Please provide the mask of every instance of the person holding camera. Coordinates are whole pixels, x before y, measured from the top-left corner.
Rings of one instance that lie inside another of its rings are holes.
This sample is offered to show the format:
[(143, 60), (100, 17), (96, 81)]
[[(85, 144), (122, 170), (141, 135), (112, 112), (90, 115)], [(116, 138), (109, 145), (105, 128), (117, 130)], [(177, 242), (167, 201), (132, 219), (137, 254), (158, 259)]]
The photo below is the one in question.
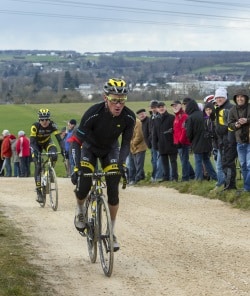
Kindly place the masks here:
[(243, 190), (250, 193), (250, 140), (249, 136), (250, 128), (250, 106), (248, 92), (244, 89), (240, 89), (235, 92), (233, 99), (236, 105), (232, 107), (229, 113), (229, 127), (235, 131), (235, 135), (237, 144), (237, 149), (238, 157), (240, 164), (243, 178), (244, 186)]

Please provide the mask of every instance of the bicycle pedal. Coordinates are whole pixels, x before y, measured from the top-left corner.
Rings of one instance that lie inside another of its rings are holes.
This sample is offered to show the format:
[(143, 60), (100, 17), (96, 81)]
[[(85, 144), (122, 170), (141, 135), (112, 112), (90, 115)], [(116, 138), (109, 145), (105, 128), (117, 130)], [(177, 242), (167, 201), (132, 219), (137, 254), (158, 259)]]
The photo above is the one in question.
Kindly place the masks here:
[(82, 231), (78, 230), (81, 236), (86, 237), (88, 232), (87, 229), (88, 228), (84, 228)]

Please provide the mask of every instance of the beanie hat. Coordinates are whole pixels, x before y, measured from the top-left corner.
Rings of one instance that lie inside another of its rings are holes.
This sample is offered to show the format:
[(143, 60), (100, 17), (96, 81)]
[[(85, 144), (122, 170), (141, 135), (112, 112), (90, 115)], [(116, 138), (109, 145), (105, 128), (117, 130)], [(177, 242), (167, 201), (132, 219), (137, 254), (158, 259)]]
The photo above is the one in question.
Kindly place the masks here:
[(71, 119), (69, 122), (70, 124), (74, 125), (78, 124), (77, 123), (75, 119)]
[(226, 88), (222, 87), (218, 88), (215, 92), (214, 99), (219, 98), (217, 97), (222, 97), (226, 99), (227, 101), (227, 92)]
[(25, 132), (23, 131), (19, 131), (18, 133), (18, 137), (24, 136), (25, 134)]
[(10, 135), (10, 134), (9, 130), (3, 130), (2, 134), (3, 136), (7, 136)]

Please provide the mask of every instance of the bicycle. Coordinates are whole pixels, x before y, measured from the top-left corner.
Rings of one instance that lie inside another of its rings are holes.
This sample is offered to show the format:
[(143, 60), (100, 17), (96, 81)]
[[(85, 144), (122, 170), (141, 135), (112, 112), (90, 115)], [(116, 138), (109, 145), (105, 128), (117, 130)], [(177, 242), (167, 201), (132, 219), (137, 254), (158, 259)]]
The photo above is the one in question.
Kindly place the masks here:
[[(103, 192), (103, 188), (106, 188), (106, 182), (102, 180), (102, 177), (116, 175), (120, 175), (120, 172), (106, 172), (98, 171), (100, 172), (88, 173), (84, 173), (83, 176), (92, 178), (92, 185), (89, 194), (85, 200), (84, 204), (87, 210), (86, 213), (86, 221), (87, 221), (85, 229), (80, 234), (87, 238), (87, 244), (89, 256), (92, 263), (95, 263), (97, 258), (97, 246), (98, 244), (101, 264), (104, 273), (107, 277), (111, 276), (113, 270), (114, 258), (113, 237), (113, 233), (111, 221), (110, 213), (106, 197)], [(126, 179), (123, 179), (123, 190), (126, 186)], [(80, 172), (78, 179), (78, 186), (80, 179)]]
[[(39, 153), (38, 156), (38, 164), (40, 161), (41, 165), (41, 187), (43, 198), (43, 202), (39, 203), (41, 207), (45, 207), (46, 201), (46, 195), (48, 194), (50, 198), (50, 202), (51, 208), (55, 211), (57, 210), (58, 206), (58, 187), (56, 173), (54, 168), (52, 164), (52, 158), (51, 160), (52, 155), (57, 154), (59, 154), (59, 152), (50, 153), (46, 152), (44, 153)], [(46, 160), (43, 159), (43, 156), (47, 156)]]

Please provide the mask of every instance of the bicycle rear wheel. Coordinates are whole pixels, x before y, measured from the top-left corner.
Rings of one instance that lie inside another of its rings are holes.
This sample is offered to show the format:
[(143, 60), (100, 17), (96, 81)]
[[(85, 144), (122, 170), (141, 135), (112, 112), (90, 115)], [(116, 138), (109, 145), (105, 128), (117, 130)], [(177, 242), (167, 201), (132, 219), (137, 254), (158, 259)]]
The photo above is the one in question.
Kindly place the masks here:
[(102, 195), (98, 201), (98, 205), (97, 214), (98, 212), (97, 221), (98, 231), (99, 235), (98, 238), (98, 242), (100, 257), (101, 264), (105, 275), (109, 277), (111, 276), (113, 269), (114, 258), (113, 241), (113, 234), (111, 221), (109, 209), (108, 204), (105, 197), (103, 196)]
[(86, 204), (87, 212), (87, 222), (88, 220), (86, 233), (87, 239), (87, 243), (89, 256), (92, 263), (95, 263), (97, 258), (97, 246), (96, 227), (96, 223), (95, 212), (93, 212), (92, 207), (93, 200), (87, 200), (85, 206)]
[(50, 203), (53, 210), (56, 211), (58, 207), (58, 187), (56, 175), (55, 171), (53, 167), (51, 167), (48, 172), (48, 177), (47, 181), (48, 187), (48, 191), (50, 198)]

